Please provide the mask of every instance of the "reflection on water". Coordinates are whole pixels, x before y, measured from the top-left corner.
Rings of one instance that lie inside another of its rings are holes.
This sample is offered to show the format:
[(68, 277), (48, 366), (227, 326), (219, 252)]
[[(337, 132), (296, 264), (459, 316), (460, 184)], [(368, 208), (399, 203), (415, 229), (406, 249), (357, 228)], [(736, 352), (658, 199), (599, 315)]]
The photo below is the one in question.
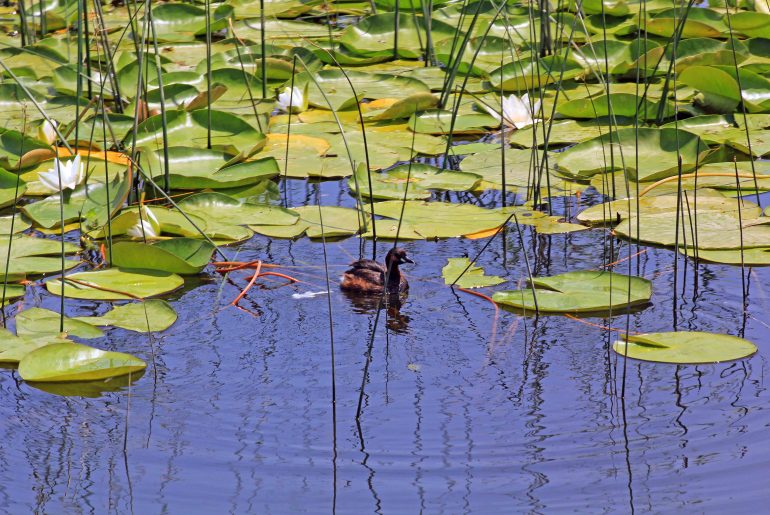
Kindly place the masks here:
[(346, 290), (341, 290), (341, 294), (345, 296), (350, 303), (355, 313), (372, 315), (377, 313), (381, 309), (385, 316), (386, 326), (389, 330), (398, 333), (407, 333), (410, 320), (408, 315), (401, 313), (402, 306), (408, 298), (408, 294), (404, 293), (400, 294), (372, 295), (363, 294)]
[[(90, 344), (134, 354), (148, 361), (147, 373), (129, 387), (73, 392), (76, 396), (51, 395), (6, 369), (0, 373), (0, 512), (234, 513), (293, 512), (387, 513), (530, 512), (764, 511), (768, 499), (770, 396), (766, 387), (770, 268), (747, 269), (745, 310), (740, 268), (699, 263), (679, 259), (675, 277), (673, 254), (666, 250), (630, 247), (599, 230), (543, 237), (523, 228), (523, 249), (515, 232), (501, 236), (487, 248), (478, 264), (516, 285), (527, 276), (524, 252), (537, 275), (600, 267), (621, 260), (615, 271), (642, 275), (654, 282), (652, 305), (626, 316), (590, 317), (579, 321), (559, 316), (532, 318), (495, 310), (486, 300), (448, 289), (440, 276), (447, 257), (476, 254), (487, 241), (458, 239), (404, 244), (420, 265), (410, 270), (410, 296), (387, 305), (377, 320), (377, 299), (349, 297), (332, 285), (331, 296), (293, 298), (291, 294), (326, 290), (321, 242), (256, 239), (226, 253), (244, 261), (258, 258), (288, 266), (304, 283), (253, 290), (241, 303), (244, 311), (226, 306), (243, 285), (209, 274), (170, 298), (181, 318), (169, 331), (152, 337), (116, 329)], [(624, 360), (609, 349), (616, 336), (601, 327), (626, 327), (636, 331), (699, 330), (743, 335), (760, 346), (758, 354), (744, 361), (711, 365), (675, 366)], [(308, 186), (298, 182), (290, 193), (294, 206), (321, 194), (324, 203), (352, 203), (334, 183)], [(359, 240), (351, 239), (327, 244), (332, 278), (360, 255)], [(38, 286), (28, 300), (56, 310), (59, 302)], [(94, 313), (94, 303), (67, 300), (66, 315)], [(329, 302), (333, 316), (336, 401), (333, 405)], [(494, 204), (496, 198), (463, 196), (450, 199)], [(361, 418), (355, 419), (362, 382)], [(371, 361), (364, 375), (370, 343)]]
[(32, 382), (26, 383), (30, 386), (51, 394), (68, 397), (98, 398), (109, 392), (119, 392), (124, 390), (142, 377), (147, 371), (144, 370), (134, 373), (104, 380), (73, 382)]

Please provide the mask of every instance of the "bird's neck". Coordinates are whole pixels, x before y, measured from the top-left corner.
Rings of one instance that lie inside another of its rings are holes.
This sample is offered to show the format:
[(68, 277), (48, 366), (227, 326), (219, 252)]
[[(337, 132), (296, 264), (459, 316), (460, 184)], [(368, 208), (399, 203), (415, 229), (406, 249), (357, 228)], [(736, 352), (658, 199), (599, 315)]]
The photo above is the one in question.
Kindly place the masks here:
[(399, 287), (401, 278), (401, 274), (397, 263), (389, 263), (388, 270), (388, 279), (387, 281), (389, 290), (397, 290)]

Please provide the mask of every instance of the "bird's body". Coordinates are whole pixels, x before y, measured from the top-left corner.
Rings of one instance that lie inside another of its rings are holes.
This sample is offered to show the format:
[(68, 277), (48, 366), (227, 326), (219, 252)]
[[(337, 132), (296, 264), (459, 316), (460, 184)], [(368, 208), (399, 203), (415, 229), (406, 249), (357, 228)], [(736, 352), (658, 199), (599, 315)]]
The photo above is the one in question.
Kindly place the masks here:
[(408, 292), (409, 287), (406, 277), (399, 271), (399, 264), (414, 262), (407, 257), (405, 250), (399, 248), (395, 248), (387, 253), (384, 265), (375, 261), (366, 259), (353, 262), (348, 270), (344, 272), (340, 286), (343, 290), (367, 294), (379, 294), (386, 292), (391, 294)]

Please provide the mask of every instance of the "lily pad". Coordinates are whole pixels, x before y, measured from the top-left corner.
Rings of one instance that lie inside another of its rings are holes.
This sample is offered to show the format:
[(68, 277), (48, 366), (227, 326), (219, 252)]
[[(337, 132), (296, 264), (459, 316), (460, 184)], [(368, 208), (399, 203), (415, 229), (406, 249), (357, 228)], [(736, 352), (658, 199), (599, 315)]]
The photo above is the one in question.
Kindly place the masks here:
[(478, 266), (469, 266), (471, 263), (469, 258), (464, 257), (462, 258), (448, 258), (448, 263), (442, 268), (442, 275), (446, 284), (450, 285), (454, 283), (459, 287), (464, 288), (472, 288), (492, 286), (505, 282), (506, 280), (498, 276), (487, 276), (482, 268)]
[[(432, 190), (459, 191), (466, 191), (474, 188), (482, 178), (478, 175), (462, 172), (444, 170), (428, 165), (416, 163), (409, 165), (400, 165), (393, 168), (384, 173), (366, 172), (366, 166), (360, 167), (353, 178), (348, 179), (348, 186), (353, 194), (364, 199), (372, 197), (376, 199), (403, 199), (412, 200), (429, 198)], [(372, 190), (368, 187), (371, 179)]]
[(687, 331), (648, 333), (625, 336), (625, 341), (616, 341), (613, 345), (613, 350), (622, 355), (632, 358), (647, 361), (678, 364), (694, 364), (717, 363), (745, 358), (755, 353), (758, 349), (754, 344), (745, 339), (730, 335), (705, 332)]
[[(169, 181), (171, 189), (180, 189), (227, 188), (244, 186), (256, 183), (264, 179), (275, 177), (280, 172), (275, 159), (267, 158), (230, 164), (231, 155), (224, 152), (188, 147), (171, 147), (167, 149), (169, 162)], [(158, 184), (162, 184), (165, 172), (165, 156), (163, 150), (150, 150), (142, 153), (141, 163), (145, 172), (149, 173)]]
[(296, 212), (280, 207), (263, 204), (255, 204), (241, 201), (220, 193), (200, 193), (187, 197), (178, 203), (184, 211), (205, 219), (233, 225), (292, 225), (297, 222), (299, 216)]
[[(305, 234), (309, 237), (315, 239), (323, 237), (328, 238), (339, 238), (356, 234), (366, 226), (370, 225), (370, 216), (354, 209), (332, 206), (320, 206), (321, 214), (318, 206), (301, 206), (292, 208), (293, 211), (299, 214), (300, 218), (296, 224), (284, 226), (264, 225), (249, 225), (251, 229), (260, 234), (271, 237), (280, 238), (296, 238)], [(323, 218), (323, 226), (320, 222)]]
[[(60, 314), (47, 309), (37, 308), (29, 308), (17, 314), (15, 319), (17, 336), (43, 337), (46, 335), (58, 335), (60, 332)], [(77, 336), (83, 338), (97, 338), (103, 335), (102, 331), (90, 324), (80, 320), (64, 317), (64, 332), (68, 335)]]
[[(559, 170), (577, 177), (587, 178), (597, 173), (625, 168), (629, 176), (635, 180), (656, 180), (675, 175), (678, 169), (678, 157), (682, 158), (682, 171), (687, 172), (693, 170), (708, 148), (697, 135), (682, 130), (670, 129), (640, 128), (638, 129), (621, 129), (577, 145), (560, 154), (557, 159), (557, 165)], [(639, 158), (637, 170), (635, 157), (638, 151)]]
[(17, 364), (25, 356), (36, 349), (57, 343), (73, 343), (64, 336), (58, 333), (49, 333), (37, 335), (17, 336), (4, 329), (0, 328), (0, 363), (9, 364)]
[[(172, 273), (158, 271), (111, 268), (109, 269), (77, 273), (69, 275), (64, 278), (64, 296), (71, 298), (99, 300), (121, 300), (149, 298), (173, 291), (182, 286), (184, 281), (180, 276)], [(51, 294), (62, 295), (62, 284), (60, 279), (46, 281), (46, 287)]]
[(418, 233), (427, 239), (438, 238), (452, 238), (498, 228), (507, 220), (508, 216), (496, 209), (485, 209), (474, 205), (439, 202), (403, 201), (385, 201), (374, 204), (374, 214), (397, 220), (401, 217), (403, 205), (403, 215), (402, 222), (410, 229)]
[(19, 363), (18, 373), (25, 381), (39, 381), (52, 382), (96, 380), (120, 376), (140, 371), (146, 369), (146, 363), (135, 357), (125, 353), (105, 351), (76, 343), (55, 343), (35, 350), (25, 355)]
[(39, 226), (49, 229), (84, 219), (88, 220), (86, 226), (96, 227), (105, 224), (110, 216), (114, 215), (122, 206), (128, 195), (131, 184), (131, 173), (122, 178), (118, 177), (110, 184), (100, 183), (92, 183), (80, 185), (73, 191), (68, 190), (63, 193), (57, 193), (37, 202), (23, 206), (21, 211)]
[(541, 312), (560, 313), (581, 313), (614, 311), (648, 303), (652, 293), (652, 284), (649, 280), (639, 277), (601, 271), (575, 271), (548, 277), (535, 277), (528, 281), (533, 288), (518, 290), (496, 292), (492, 298), (496, 303), (531, 312), (536, 309)]
[[(265, 137), (240, 117), (226, 112), (211, 110), (211, 139), (212, 149), (226, 152), (234, 156), (240, 154), (249, 155), (264, 146)], [(166, 113), (167, 133), (167, 146), (192, 146), (198, 148), (207, 148), (208, 140), (208, 114), (206, 109), (201, 109), (190, 112), (175, 110)], [(161, 149), (165, 143), (163, 137), (163, 121), (160, 114), (149, 118), (139, 125), (136, 138), (136, 146), (157, 149)], [(129, 148), (134, 144), (133, 136), (128, 135), (122, 143)]]
[(130, 269), (156, 270), (186, 275), (198, 274), (209, 262), (215, 247), (207, 241), (199, 239), (183, 238), (173, 238), (171, 239), (158, 241), (152, 244), (147, 244), (139, 242), (117, 242), (112, 245), (112, 251), (108, 258), (113, 266)]
[(94, 317), (78, 317), (74, 319), (96, 326), (117, 327), (136, 332), (160, 332), (170, 327), (177, 319), (177, 315), (173, 308), (165, 301), (161, 299), (150, 299), (142, 302), (136, 302), (117, 306), (103, 315)]
[(16, 174), (0, 169), (0, 208), (2, 208), (13, 204), (26, 192), (26, 183), (20, 179)]

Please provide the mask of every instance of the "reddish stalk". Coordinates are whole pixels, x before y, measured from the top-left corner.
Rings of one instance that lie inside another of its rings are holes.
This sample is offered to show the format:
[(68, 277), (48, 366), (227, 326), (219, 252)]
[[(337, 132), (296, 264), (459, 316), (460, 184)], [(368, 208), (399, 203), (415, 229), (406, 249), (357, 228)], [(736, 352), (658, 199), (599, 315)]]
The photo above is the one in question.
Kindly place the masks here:
[(254, 284), (257, 278), (259, 277), (261, 269), (261, 260), (257, 266), (256, 270), (251, 279), (245, 288), (241, 292), (231, 303), (231, 305), (236, 305), (246, 294), (249, 290)]

